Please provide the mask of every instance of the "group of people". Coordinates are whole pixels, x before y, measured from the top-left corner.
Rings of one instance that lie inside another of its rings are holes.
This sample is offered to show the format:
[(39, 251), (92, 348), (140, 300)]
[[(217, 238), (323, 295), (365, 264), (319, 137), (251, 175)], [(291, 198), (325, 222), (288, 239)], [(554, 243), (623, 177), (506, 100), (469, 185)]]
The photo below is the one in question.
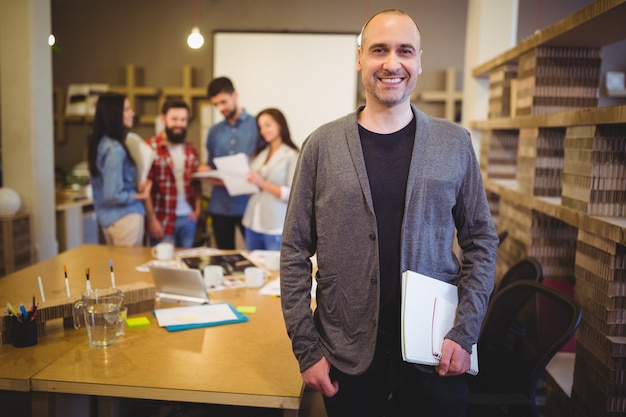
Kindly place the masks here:
[[(256, 120), (237, 105), (237, 94), (228, 79), (215, 79), (208, 88), (211, 101), (226, 118), (211, 129), (207, 139), (210, 170), (216, 157), (241, 152), (253, 155), (249, 179), (261, 192), (249, 197), (230, 197), (220, 182), (212, 179), (214, 187), (209, 206), (218, 247), (232, 247), (235, 228), (245, 226), (247, 244), (281, 249), (280, 283), (282, 308), (288, 334), (305, 383), (323, 394), (327, 415), (368, 417), (397, 416), (466, 416), (468, 393), (465, 372), (469, 370), (472, 346), (477, 340), (493, 286), (498, 242), (469, 132), (456, 124), (424, 114), (409, 102), (422, 68), (421, 33), (413, 19), (401, 10), (391, 9), (376, 13), (366, 22), (359, 37), (356, 66), (366, 91), (365, 105), (350, 114), (317, 128), (304, 142), (299, 153), (293, 144), (283, 115), (273, 108), (260, 112)], [(101, 99), (98, 111), (109, 117), (104, 122), (97, 116), (90, 156), (95, 201), (108, 242), (127, 237), (131, 226), (138, 229), (128, 241), (137, 242), (145, 200), (163, 191), (158, 168), (146, 183), (135, 184), (133, 162), (124, 147), (124, 133), (132, 124), (132, 111), (122, 97), (114, 99), (115, 106)], [(458, 286), (459, 301), (453, 326), (444, 339), (439, 366), (420, 366), (403, 361), (401, 345), (401, 274), (408, 269)], [(181, 214), (191, 218), (198, 213), (195, 200), (170, 192), (164, 200), (179, 209), (173, 200), (188, 202)], [(170, 218), (162, 233), (169, 234), (175, 211), (154, 209), (157, 219)], [(155, 144), (167, 143), (182, 130), (173, 126)], [(311, 310), (312, 273), (317, 283), (315, 310)], [(161, 233), (155, 222), (149, 232), (157, 239)], [(179, 171), (187, 173), (196, 158)], [(455, 238), (460, 252), (454, 251)], [(264, 139), (257, 144), (257, 133)], [(313, 254), (318, 261), (314, 270)]]
[(217, 246), (221, 249), (235, 249), (235, 238), (238, 228), (244, 237), (247, 249), (279, 250), (287, 205), (298, 156), (298, 148), (293, 142), (285, 116), (280, 110), (273, 108), (264, 109), (254, 118), (238, 105), (238, 95), (231, 80), (223, 76), (212, 80), (207, 89), (210, 100), (225, 118), (210, 129), (206, 143), (209, 157), (206, 164), (202, 164), (194, 144), (186, 140), (190, 109), (184, 101), (166, 101), (159, 116), (164, 127), (160, 133), (146, 141), (153, 154), (153, 160), (145, 180), (137, 181), (137, 163), (127, 145), (127, 135), (133, 124), (134, 113), (127, 98), (121, 94), (109, 93), (101, 95), (97, 101), (93, 131), (88, 148), (88, 162), (96, 212), (107, 244), (122, 246), (143, 246), (145, 233), (151, 246), (164, 241), (169, 242), (180, 248), (188, 248), (194, 245), (197, 224), (201, 214), (202, 183), (193, 173), (215, 169), (215, 158), (243, 152), (251, 158), (247, 180), (258, 187), (258, 192), (251, 195), (230, 196), (221, 180), (210, 178), (204, 179), (213, 186), (208, 209)]

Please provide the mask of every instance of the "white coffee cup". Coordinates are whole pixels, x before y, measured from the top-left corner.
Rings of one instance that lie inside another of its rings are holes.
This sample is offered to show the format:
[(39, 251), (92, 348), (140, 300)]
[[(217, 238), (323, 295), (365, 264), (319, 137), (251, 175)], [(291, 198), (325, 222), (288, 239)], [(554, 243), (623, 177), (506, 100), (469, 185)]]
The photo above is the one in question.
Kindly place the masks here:
[(262, 286), (264, 281), (265, 276), (265, 272), (263, 269), (256, 267), (248, 267), (244, 269), (245, 279), (245, 285), (250, 288), (258, 288)]
[(222, 266), (216, 265), (209, 265), (204, 268), (203, 273), (204, 279), (207, 289), (215, 288), (223, 284), (224, 280), (224, 270)]
[(174, 255), (174, 247), (172, 243), (166, 242), (162, 242), (151, 248), (151, 253), (153, 257), (159, 260), (169, 260), (173, 259)]
[(265, 258), (265, 265), (269, 270), (274, 271), (278, 271), (280, 268), (280, 252), (278, 251), (271, 251), (273, 252), (268, 252)]

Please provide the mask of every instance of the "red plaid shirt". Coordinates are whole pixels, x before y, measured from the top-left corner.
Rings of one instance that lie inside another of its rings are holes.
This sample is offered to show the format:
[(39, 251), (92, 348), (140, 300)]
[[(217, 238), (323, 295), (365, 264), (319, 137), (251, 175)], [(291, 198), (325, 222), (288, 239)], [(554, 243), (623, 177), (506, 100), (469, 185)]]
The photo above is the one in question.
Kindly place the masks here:
[[(173, 172), (173, 162), (164, 138), (164, 133), (162, 132), (146, 142), (155, 152), (155, 158), (148, 175), (148, 179), (152, 180), (151, 197), (153, 208), (156, 216), (163, 226), (165, 235), (173, 235), (176, 215), (177, 193), (175, 178)], [(195, 211), (195, 203), (200, 194), (200, 181), (190, 176), (198, 170), (199, 158), (197, 151), (191, 143), (184, 141), (185, 165), (184, 179), (186, 199), (191, 208)]]

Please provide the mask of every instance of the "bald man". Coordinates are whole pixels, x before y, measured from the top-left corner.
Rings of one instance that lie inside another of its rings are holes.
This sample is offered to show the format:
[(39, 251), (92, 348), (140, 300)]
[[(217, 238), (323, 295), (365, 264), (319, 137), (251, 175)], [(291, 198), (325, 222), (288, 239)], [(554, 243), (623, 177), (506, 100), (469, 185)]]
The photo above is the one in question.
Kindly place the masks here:
[[(409, 102), (422, 68), (420, 31), (411, 17), (396, 9), (378, 12), (363, 26), (356, 65), (366, 91), (366, 104), (355, 112), (316, 129), (303, 144), (290, 196), (281, 249), (281, 301), (287, 329), (305, 383), (323, 394), (328, 416), (462, 416), (466, 414), (468, 392), (464, 373), (469, 369), (471, 347), (477, 340), (494, 281), (497, 239), (469, 132), (455, 124), (423, 114)], [(455, 323), (444, 339), (439, 367), (419, 366), (401, 360), (401, 272), (412, 270), (459, 286), (459, 302)], [(317, 254), (317, 287), (316, 310), (311, 314), (310, 299), (312, 265), (310, 257)], [(453, 251), (455, 234), (463, 255), (460, 263)]]

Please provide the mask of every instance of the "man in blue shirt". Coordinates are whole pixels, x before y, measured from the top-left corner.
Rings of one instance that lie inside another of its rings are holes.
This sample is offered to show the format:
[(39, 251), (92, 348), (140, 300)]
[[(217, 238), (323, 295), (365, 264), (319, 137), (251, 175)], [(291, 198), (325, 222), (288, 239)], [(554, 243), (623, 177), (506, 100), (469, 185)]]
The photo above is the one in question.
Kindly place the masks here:
[[(223, 114), (224, 120), (216, 124), (210, 129), (207, 137), (206, 146), (208, 153), (208, 165), (215, 170), (214, 158), (242, 153), (250, 156), (256, 147), (258, 139), (258, 130), (255, 117), (247, 113), (243, 108), (238, 106), (238, 94), (235, 90), (232, 81), (225, 77), (219, 77), (212, 80), (208, 87), (208, 95), (212, 104)], [(213, 179), (206, 179), (213, 185), (208, 211), (212, 219), (213, 231), (218, 249), (235, 249), (235, 240), (236, 226), (243, 234), (244, 230), (241, 222), (249, 197), (248, 195), (230, 196), (221, 180)]]

